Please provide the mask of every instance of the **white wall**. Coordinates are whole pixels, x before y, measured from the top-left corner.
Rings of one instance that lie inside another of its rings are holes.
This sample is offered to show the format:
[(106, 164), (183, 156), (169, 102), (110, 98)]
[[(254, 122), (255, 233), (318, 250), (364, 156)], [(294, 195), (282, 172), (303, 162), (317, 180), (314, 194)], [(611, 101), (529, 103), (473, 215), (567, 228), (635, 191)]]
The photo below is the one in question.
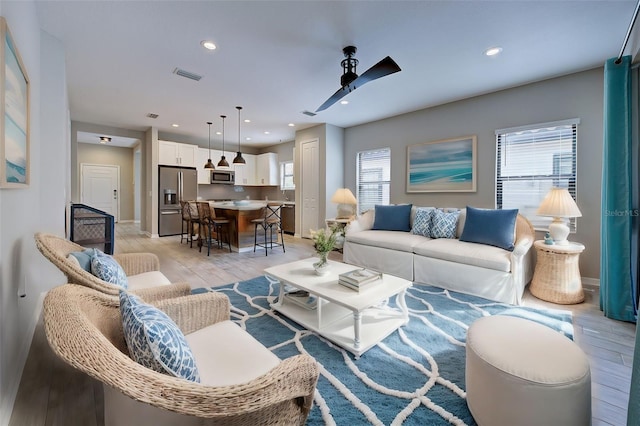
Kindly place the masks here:
[[(580, 259), (581, 272), (584, 277), (599, 278), (600, 226), (600, 206), (603, 118), (603, 69), (595, 69), (489, 94), (345, 129), (345, 184), (355, 193), (356, 174), (354, 165), (357, 152), (374, 148), (391, 147), (391, 203), (412, 203), (419, 206), (462, 207), (468, 205), (486, 208), (495, 208), (495, 158), (496, 154), (495, 133), (496, 129), (575, 118), (579, 118), (577, 156), (577, 202), (583, 214), (577, 221), (578, 232), (570, 236), (571, 240), (583, 243), (587, 247)], [(474, 134), (478, 136), (477, 181), (477, 191), (473, 193), (437, 193), (413, 194), (406, 193), (406, 151), (408, 145)]]
[[(36, 231), (43, 231), (64, 235), (64, 215), (68, 200), (69, 176), (69, 124), (63, 47), (57, 40), (40, 31), (35, 5), (32, 1), (0, 2), (0, 14), (6, 18), (30, 79), (30, 101), (31, 185), (24, 189), (0, 189), (0, 426), (8, 423), (15, 397), (35, 326), (43, 293), (54, 286), (64, 282), (64, 276), (36, 250), (33, 236)], [(18, 293), (23, 293), (26, 297), (19, 297)]]

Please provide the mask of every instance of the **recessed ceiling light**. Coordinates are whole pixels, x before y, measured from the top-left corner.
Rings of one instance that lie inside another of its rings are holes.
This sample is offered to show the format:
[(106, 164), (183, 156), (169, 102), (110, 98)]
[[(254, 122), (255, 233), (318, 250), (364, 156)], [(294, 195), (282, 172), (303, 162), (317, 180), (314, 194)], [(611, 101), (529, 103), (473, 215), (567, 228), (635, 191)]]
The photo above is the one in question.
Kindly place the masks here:
[(246, 123), (250, 123), (252, 121), (249, 119), (244, 119), (245, 124)]
[(346, 105), (350, 102), (346, 100), (343, 100), (339, 102), (343, 105)]
[(111, 142), (112, 137), (101, 136), (99, 139), (101, 144), (105, 144), (109, 142)]
[(251, 139), (251, 137), (246, 137), (246, 141), (250, 141)]
[(179, 127), (179, 124), (174, 124), (176, 123), (172, 124), (172, 127), (176, 128)]
[(500, 47), (493, 47), (488, 49), (483, 53), (487, 56), (491, 56), (489, 57), (495, 56), (502, 52), (503, 49)]
[(295, 127), (295, 124), (293, 123), (289, 123), (288, 126), (291, 127)]
[(216, 131), (215, 133), (216, 135), (220, 135), (223, 134), (219, 131)]
[(216, 48), (216, 46), (213, 41), (207, 40), (203, 40), (201, 43), (201, 44), (205, 49), (210, 50), (215, 50)]
[(269, 131), (265, 131), (264, 134), (267, 135), (271, 133)]

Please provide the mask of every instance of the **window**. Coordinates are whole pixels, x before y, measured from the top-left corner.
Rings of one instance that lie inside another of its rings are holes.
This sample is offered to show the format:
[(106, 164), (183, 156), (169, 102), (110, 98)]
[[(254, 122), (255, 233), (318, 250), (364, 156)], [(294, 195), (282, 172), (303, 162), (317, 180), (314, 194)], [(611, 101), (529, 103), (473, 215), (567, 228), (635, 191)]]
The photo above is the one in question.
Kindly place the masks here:
[(293, 161), (286, 162), (280, 162), (280, 186), (281, 190), (295, 190), (294, 177), (294, 172)]
[[(521, 214), (531, 221), (536, 229), (546, 230), (553, 218), (537, 216), (536, 211), (548, 191), (553, 187), (567, 188), (572, 197), (576, 199), (576, 171), (577, 127), (579, 119), (556, 122), (500, 130), (496, 130), (497, 148), (496, 173), (496, 207), (500, 209), (510, 209), (517, 208)], [(576, 230), (576, 218), (571, 218), (569, 225), (572, 232)]]
[(372, 208), (377, 204), (389, 204), (390, 196), (390, 148), (381, 149), (361, 152), (357, 153), (356, 196), (358, 203), (357, 212), (360, 213)]

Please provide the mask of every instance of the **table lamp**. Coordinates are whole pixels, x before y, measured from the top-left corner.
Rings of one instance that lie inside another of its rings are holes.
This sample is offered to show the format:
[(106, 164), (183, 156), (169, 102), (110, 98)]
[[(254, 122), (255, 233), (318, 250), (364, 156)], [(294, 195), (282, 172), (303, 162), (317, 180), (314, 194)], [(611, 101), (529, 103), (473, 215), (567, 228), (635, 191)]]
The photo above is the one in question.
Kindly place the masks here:
[(336, 219), (348, 219), (355, 216), (355, 206), (357, 205), (357, 201), (352, 192), (347, 188), (338, 188), (332, 197), (330, 201), (338, 204), (337, 211)]
[(536, 215), (543, 216), (553, 217), (553, 221), (549, 226), (549, 232), (555, 244), (562, 245), (566, 245), (569, 243), (567, 240), (570, 230), (565, 222), (564, 218), (578, 217), (582, 216), (581, 212), (570, 194), (566, 188), (561, 188), (553, 187), (547, 194), (537, 210)]

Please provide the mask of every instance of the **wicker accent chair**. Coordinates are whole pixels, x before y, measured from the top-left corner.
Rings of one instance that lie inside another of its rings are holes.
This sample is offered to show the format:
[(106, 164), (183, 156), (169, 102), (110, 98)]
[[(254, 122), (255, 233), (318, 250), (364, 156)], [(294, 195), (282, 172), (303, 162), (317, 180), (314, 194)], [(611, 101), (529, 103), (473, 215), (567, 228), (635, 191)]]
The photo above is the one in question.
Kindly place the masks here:
[[(36, 246), (43, 255), (65, 274), (68, 282), (89, 287), (111, 296), (117, 300), (119, 288), (97, 277), (86, 271), (68, 258), (69, 253), (83, 250), (86, 248), (59, 236), (45, 233), (35, 233)], [(129, 291), (138, 295), (148, 302), (159, 299), (183, 296), (192, 293), (189, 283), (176, 283), (170, 284), (168, 279), (159, 272), (159, 259), (154, 253), (129, 253), (127, 254), (117, 254), (113, 256), (123, 269), (128, 278), (145, 274), (147, 280), (157, 280), (158, 284), (154, 286), (146, 285), (138, 288), (134, 285), (130, 285)]]
[[(142, 366), (129, 357), (123, 334), (121, 317), (118, 306), (110, 299), (92, 289), (66, 283), (51, 290), (44, 300), (44, 321), (47, 338), (54, 352), (66, 362), (103, 383), (105, 396), (105, 422), (107, 426), (122, 424), (134, 424), (138, 426), (175, 425), (303, 425), (311, 408), (319, 371), (316, 361), (308, 355), (298, 355), (282, 360), (265, 373), (245, 383), (225, 386), (210, 386), (159, 373)], [(229, 299), (221, 293), (212, 292), (159, 301), (153, 304), (168, 314), (186, 335), (229, 320)], [(215, 351), (221, 344), (231, 344), (213, 340), (204, 354)], [(239, 333), (247, 333), (233, 323)]]

